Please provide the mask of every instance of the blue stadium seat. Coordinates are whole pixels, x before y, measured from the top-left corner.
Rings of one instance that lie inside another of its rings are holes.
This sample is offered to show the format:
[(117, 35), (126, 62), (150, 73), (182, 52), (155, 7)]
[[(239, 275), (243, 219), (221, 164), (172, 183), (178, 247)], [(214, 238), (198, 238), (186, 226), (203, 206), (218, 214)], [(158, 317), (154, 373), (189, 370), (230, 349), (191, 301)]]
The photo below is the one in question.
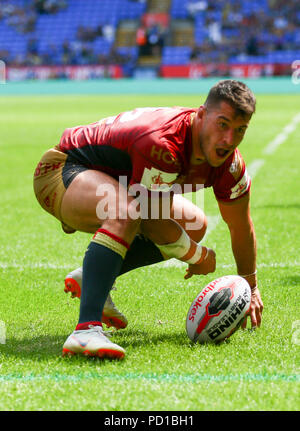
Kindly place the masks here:
[(170, 14), (172, 18), (177, 19), (184, 19), (188, 17), (189, 15), (187, 7), (186, 7), (188, 3), (188, 0), (173, 0), (170, 9)]
[[(147, 2), (142, 3), (129, 0), (67, 0), (68, 6), (54, 14), (48, 14), (38, 15), (35, 30), (30, 33), (23, 34), (10, 25), (7, 18), (0, 19), (0, 49), (9, 50), (12, 58), (18, 55), (25, 56), (29, 39), (36, 39), (38, 54), (46, 54), (51, 50), (54, 61), (61, 61), (61, 55), (64, 41), (68, 41), (72, 45), (76, 45), (78, 26), (96, 28), (108, 24), (116, 29), (121, 20), (139, 20), (147, 8)], [(192, 16), (187, 6), (200, 0), (172, 0), (170, 6), (170, 15), (172, 20), (193, 19), (194, 27), (194, 37), (196, 45), (201, 46), (208, 37), (207, 20), (217, 21), (222, 25), (223, 9), (228, 3), (238, 5), (243, 16), (247, 16), (262, 10), (266, 13), (272, 12), (269, 8), (269, 0), (221, 0), (213, 2), (206, 0), (209, 7), (196, 11)], [(232, 56), (229, 61), (242, 64), (249, 63), (257, 63), (278, 62), (287, 64), (300, 57), (300, 29), (298, 28), (285, 31), (281, 39), (284, 46), (293, 47), (292, 49), (270, 52), (265, 55), (253, 56)], [(172, 47), (168, 46), (163, 49), (162, 56), (162, 64), (186, 64), (190, 63), (191, 47)], [(264, 46), (276, 46), (279, 39), (275, 32), (266, 28), (257, 35), (260, 48), (264, 54)], [(88, 44), (96, 55), (102, 54), (109, 55), (113, 42), (107, 40), (103, 37), (98, 37)], [(222, 34), (229, 40), (240, 38), (241, 28), (222, 28)], [(11, 5), (26, 8), (31, 5), (33, 0), (5, 0)], [(121, 54), (128, 55), (136, 59), (138, 55), (138, 49), (126, 47), (117, 51)], [(209, 52), (212, 62), (218, 53)], [(300, 11), (293, 15), (300, 21)], [(287, 7), (290, 2), (286, 2)], [(273, 10), (273, 15), (277, 14)]]
[[(48, 48), (51, 44), (55, 45), (58, 50), (61, 50), (64, 41), (75, 41), (79, 25), (81, 26), (96, 28), (100, 25), (104, 25), (109, 24), (116, 28), (121, 19), (139, 19), (146, 9), (146, 4), (127, 0), (103, 0), (99, 1), (91, 0), (68, 0), (68, 7), (61, 10), (54, 14), (43, 14), (38, 16), (35, 31), (28, 36), (38, 39), (38, 53), (46, 53)], [(18, 49), (23, 53), (28, 41), (27, 35), (21, 34), (11, 26), (7, 26), (4, 19), (0, 23), (0, 48), (5, 47), (11, 51), (14, 55), (18, 53)], [(96, 39), (92, 45), (95, 49), (95, 53), (101, 53), (105, 54), (109, 53), (111, 46), (111, 42)], [(31, 0), (11, 0), (10, 3), (20, 7), (27, 7), (31, 2)], [(19, 38), (24, 41), (18, 45), (8, 41), (12, 40), (18, 40)]]
[(167, 46), (163, 48), (162, 55), (162, 64), (167, 65), (175, 64), (180, 65), (188, 64), (190, 62), (191, 52), (191, 47), (186, 46), (184, 47), (179, 47)]
[(116, 50), (118, 54), (131, 57), (133, 59), (137, 59), (138, 55), (138, 47), (134, 46), (130, 46), (132, 47), (118, 47)]
[(97, 54), (108, 55), (110, 51), (112, 46), (112, 42), (109, 41), (102, 37), (99, 37), (95, 39), (91, 44), (95, 53)]

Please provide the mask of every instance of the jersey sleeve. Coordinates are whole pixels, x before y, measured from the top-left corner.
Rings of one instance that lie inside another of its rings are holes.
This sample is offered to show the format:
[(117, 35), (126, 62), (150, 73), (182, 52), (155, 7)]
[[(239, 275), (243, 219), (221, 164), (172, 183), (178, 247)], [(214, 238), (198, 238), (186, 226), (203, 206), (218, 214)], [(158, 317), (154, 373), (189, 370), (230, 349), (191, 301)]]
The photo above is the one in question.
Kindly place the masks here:
[(227, 160), (221, 168), (221, 171), (216, 180), (213, 186), (214, 194), (215, 192), (216, 199), (225, 202), (231, 202), (239, 199), (249, 193), (251, 185), (251, 179), (249, 175), (244, 161), (238, 149), (236, 149), (232, 156)]

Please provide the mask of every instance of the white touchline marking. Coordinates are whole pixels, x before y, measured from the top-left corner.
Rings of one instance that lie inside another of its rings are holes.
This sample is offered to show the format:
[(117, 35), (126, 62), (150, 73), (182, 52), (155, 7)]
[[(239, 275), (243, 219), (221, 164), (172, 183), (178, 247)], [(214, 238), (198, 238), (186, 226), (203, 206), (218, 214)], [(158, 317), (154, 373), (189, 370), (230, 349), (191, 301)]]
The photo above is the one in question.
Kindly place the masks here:
[[(78, 266), (78, 262), (74, 263), (66, 264), (62, 265), (58, 263), (46, 263), (42, 264), (38, 263), (28, 263), (24, 264), (20, 263), (8, 263), (0, 262), (0, 269), (7, 270), (11, 269), (23, 271), (24, 270), (46, 269), (61, 270), (70, 270)], [(300, 266), (300, 262), (294, 261), (296, 262), (281, 262), (263, 263), (257, 264), (258, 268), (294, 268)], [(172, 266), (176, 266), (180, 267), (188, 265), (183, 262), (173, 259), (172, 259), (167, 261), (156, 264), (157, 265), (161, 265), (165, 267)], [(219, 267), (224, 269), (229, 268), (235, 268), (234, 264), (223, 264)], [(170, 264), (173, 260), (174, 260), (174, 264)]]
[[(266, 268), (266, 269), (275, 268), (295, 268), (300, 266), (300, 262), (286, 262), (288, 263), (280, 262), (275, 262), (271, 263), (263, 263), (257, 264), (257, 269), (261, 269)], [(175, 259), (171, 259), (154, 265), (159, 266), (166, 268), (169, 267), (176, 267), (180, 268), (183, 267), (187, 267), (187, 264), (181, 261)], [(234, 269), (237, 267), (233, 264), (223, 264), (218, 266), (219, 269)]]
[(207, 230), (202, 240), (203, 242), (209, 234), (216, 228), (219, 223), (221, 219), (221, 217), (218, 213), (218, 215), (212, 216), (207, 215), (207, 220), (208, 224), (207, 226)]
[[(30, 269), (53, 269), (57, 270), (64, 269), (68, 270), (71, 268), (69, 267), (74, 267), (74, 264), (68, 264), (70, 265), (65, 264), (61, 265), (62, 264), (50, 263), (38, 263), (34, 262), (30, 263), (25, 263), (25, 264), (13, 262), (9, 263), (4, 262), (0, 262), (0, 269), (17, 269), (21, 270)], [(77, 265), (78, 267), (78, 263), (77, 261)]]
[(300, 122), (300, 112), (295, 115), (290, 123), (286, 126), (284, 128), (281, 133), (280, 133), (267, 145), (263, 151), (264, 154), (269, 155), (273, 154), (276, 150), (278, 146), (285, 142), (289, 135), (295, 130), (297, 126)]
[(254, 178), (256, 174), (263, 165), (264, 165), (265, 161), (264, 159), (255, 159), (248, 165), (247, 170), (251, 178)]

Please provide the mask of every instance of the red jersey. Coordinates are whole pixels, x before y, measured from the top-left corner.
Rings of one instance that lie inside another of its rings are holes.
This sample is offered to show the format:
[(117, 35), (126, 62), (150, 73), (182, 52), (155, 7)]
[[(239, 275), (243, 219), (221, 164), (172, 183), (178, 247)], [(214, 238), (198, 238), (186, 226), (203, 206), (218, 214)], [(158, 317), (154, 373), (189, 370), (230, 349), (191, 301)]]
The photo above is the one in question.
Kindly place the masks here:
[(149, 190), (169, 190), (172, 185), (184, 186), (191, 183), (193, 191), (197, 189), (197, 185), (212, 186), (217, 199), (224, 201), (231, 201), (244, 195), (249, 191), (251, 182), (242, 157), (237, 148), (220, 167), (212, 167), (206, 162), (199, 165), (190, 165), (192, 149), (191, 122), (190, 116), (197, 110), (192, 108), (174, 107), (172, 108), (138, 108), (132, 111), (124, 112), (114, 117), (109, 117), (94, 123), (67, 129), (63, 134), (58, 147), (60, 151), (68, 154), (68, 160), (105, 172), (117, 179), (121, 176), (126, 176), (128, 185), (141, 184)]

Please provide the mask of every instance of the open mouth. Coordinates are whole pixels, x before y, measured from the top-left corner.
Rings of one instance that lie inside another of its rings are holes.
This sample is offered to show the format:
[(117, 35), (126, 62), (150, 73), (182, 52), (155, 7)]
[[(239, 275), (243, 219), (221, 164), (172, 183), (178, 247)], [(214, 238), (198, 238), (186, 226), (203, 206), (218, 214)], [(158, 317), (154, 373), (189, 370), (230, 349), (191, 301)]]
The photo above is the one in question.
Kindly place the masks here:
[(227, 156), (229, 154), (229, 150), (221, 149), (223, 148), (218, 148), (217, 150), (216, 148), (216, 153), (219, 158), (223, 158)]

